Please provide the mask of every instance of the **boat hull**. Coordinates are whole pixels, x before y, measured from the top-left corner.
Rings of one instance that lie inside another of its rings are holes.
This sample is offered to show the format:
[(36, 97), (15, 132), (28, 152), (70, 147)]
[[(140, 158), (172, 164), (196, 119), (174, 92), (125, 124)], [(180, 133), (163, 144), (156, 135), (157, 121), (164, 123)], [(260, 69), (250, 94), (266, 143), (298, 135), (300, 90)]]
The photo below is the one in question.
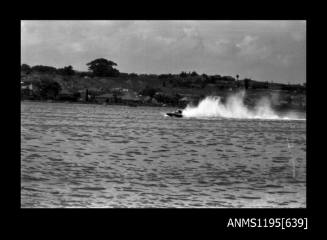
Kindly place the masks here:
[(182, 118), (183, 117), (182, 114), (172, 113), (167, 113), (167, 115), (171, 117)]

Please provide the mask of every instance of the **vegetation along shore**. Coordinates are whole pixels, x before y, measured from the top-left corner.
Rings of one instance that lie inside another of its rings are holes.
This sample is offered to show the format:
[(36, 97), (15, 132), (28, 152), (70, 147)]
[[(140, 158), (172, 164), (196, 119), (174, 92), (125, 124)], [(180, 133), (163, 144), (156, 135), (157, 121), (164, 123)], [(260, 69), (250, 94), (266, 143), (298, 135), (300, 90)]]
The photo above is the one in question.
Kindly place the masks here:
[(225, 98), (232, 93), (244, 90), (247, 92), (243, 103), (249, 106), (253, 106), (257, 100), (263, 97), (268, 97), (271, 101), (273, 108), (281, 110), (286, 109), (296, 109), (304, 112), (306, 108), (306, 84), (283, 84), (270, 81), (260, 81), (247, 78), (242, 78), (238, 75), (230, 76), (200, 74), (196, 72), (182, 72), (178, 74), (147, 74), (123, 73), (116, 69), (117, 63), (103, 58), (99, 58), (87, 63), (89, 71), (75, 71), (72, 66), (68, 66), (61, 68), (40, 65), (32, 66), (25, 64), (21, 64), (21, 100), (54, 101), (107, 104), (117, 104), (133, 106), (161, 106), (184, 107), (188, 104), (196, 104), (206, 96), (219, 96)]

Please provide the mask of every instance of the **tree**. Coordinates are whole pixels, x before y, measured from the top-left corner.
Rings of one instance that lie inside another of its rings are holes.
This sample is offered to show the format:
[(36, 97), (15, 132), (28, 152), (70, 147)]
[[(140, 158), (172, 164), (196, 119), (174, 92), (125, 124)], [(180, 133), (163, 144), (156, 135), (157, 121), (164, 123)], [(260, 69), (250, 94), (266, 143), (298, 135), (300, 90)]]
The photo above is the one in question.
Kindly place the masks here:
[(74, 71), (72, 66), (70, 65), (68, 66), (66, 66), (63, 68), (58, 69), (58, 73), (64, 75), (74, 75), (75, 73), (75, 71)]
[(116, 69), (112, 67), (118, 65), (114, 62), (103, 58), (98, 58), (100, 59), (96, 59), (86, 64), (88, 67), (90, 71), (92, 71), (95, 76), (105, 77), (108, 76), (114, 77), (119, 75), (119, 71)]
[(172, 77), (174, 76), (170, 73), (168, 74), (161, 74), (157, 77), (160, 79), (167, 79)]
[(207, 79), (208, 77), (208, 75), (204, 73), (201, 75), (203, 79)]
[(156, 93), (158, 90), (158, 89), (147, 86), (147, 87), (144, 88), (140, 93), (141, 95), (146, 96), (150, 96), (152, 99)]
[(49, 66), (38, 65), (34, 66), (30, 69), (33, 71), (36, 71), (42, 73), (56, 73), (57, 69), (53, 67)]
[(61, 89), (61, 87), (59, 83), (48, 78), (41, 78), (41, 80), (40, 81), (35, 83), (35, 84), (38, 89), (39, 95), (40, 93), (41, 98), (46, 99), (55, 99), (56, 97), (59, 93)]
[(195, 71), (194, 70), (191, 74), (192, 77), (197, 76), (198, 76), (198, 73)]
[(237, 73), (236, 77), (237, 81), (239, 79), (239, 75)]
[(187, 73), (183, 71), (178, 75), (183, 78), (186, 77), (187, 77)]
[(31, 71), (31, 67), (27, 64), (22, 64), (21, 67), (21, 71), (27, 73), (25, 74), (29, 74)]
[(131, 73), (127, 75), (130, 76), (128, 77), (135, 78), (139, 76), (135, 73)]
[(249, 87), (249, 84), (251, 80), (247, 78), (245, 79), (244, 80), (244, 84), (246, 91)]

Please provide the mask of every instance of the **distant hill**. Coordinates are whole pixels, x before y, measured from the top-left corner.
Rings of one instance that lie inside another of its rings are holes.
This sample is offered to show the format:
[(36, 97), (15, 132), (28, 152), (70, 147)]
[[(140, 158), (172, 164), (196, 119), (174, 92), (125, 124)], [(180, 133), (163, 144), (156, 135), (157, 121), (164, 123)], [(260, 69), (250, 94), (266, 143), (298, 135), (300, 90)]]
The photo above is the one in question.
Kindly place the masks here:
[(110, 77), (106, 76), (103, 77), (93, 76), (91, 72), (79, 72), (67, 67), (59, 70), (52, 67), (45, 66), (44, 68), (38, 66), (38, 68), (22, 68), (21, 73), (21, 81), (27, 83), (39, 83), (46, 80), (59, 83), (61, 92), (69, 92), (73, 94), (87, 90), (95, 96), (107, 93), (111, 93), (114, 89), (127, 89), (136, 93), (149, 92), (144, 89), (153, 89), (153, 92), (161, 95), (161, 99), (178, 96), (179, 99), (187, 96), (190, 99), (200, 99), (210, 95), (217, 95), (224, 97), (231, 93), (246, 89), (249, 104), (262, 96), (273, 96), (277, 91), (279, 96), (276, 105), (287, 105), (305, 106), (306, 85), (296, 85), (267, 82), (262, 82), (250, 79), (242, 79), (238, 80), (231, 76), (209, 75), (204, 74), (200, 75), (195, 72), (183, 72), (179, 74), (162, 74), (158, 75), (152, 74), (119, 73), (119, 75)]

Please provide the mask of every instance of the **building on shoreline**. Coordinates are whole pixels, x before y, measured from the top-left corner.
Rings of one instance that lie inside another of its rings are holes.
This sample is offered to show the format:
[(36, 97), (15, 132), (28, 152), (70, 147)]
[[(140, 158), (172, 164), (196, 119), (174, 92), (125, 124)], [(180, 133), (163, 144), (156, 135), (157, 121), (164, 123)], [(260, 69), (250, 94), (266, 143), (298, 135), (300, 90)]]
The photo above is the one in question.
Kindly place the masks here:
[(123, 96), (120, 99), (122, 103), (127, 104), (132, 104), (132, 105), (136, 104), (140, 104), (142, 103), (142, 99), (133, 91), (127, 91), (129, 92), (125, 92)]
[(95, 101), (98, 103), (104, 103), (108, 104), (111, 103), (115, 103), (116, 101), (114, 94), (110, 93), (105, 93), (107, 94), (103, 94), (101, 95), (95, 96)]

